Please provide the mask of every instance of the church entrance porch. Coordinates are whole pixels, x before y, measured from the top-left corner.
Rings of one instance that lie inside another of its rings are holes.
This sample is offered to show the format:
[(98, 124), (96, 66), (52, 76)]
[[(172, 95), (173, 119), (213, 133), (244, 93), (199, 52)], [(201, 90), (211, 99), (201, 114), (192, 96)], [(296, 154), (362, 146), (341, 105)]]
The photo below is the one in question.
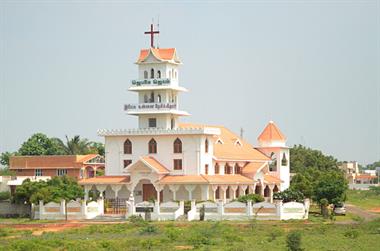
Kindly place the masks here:
[[(157, 199), (157, 194), (158, 194), (153, 184), (143, 184), (142, 187), (143, 201), (152, 201), (152, 200), (156, 201)], [(163, 201), (163, 191), (161, 190), (159, 194), (160, 194), (160, 201)]]

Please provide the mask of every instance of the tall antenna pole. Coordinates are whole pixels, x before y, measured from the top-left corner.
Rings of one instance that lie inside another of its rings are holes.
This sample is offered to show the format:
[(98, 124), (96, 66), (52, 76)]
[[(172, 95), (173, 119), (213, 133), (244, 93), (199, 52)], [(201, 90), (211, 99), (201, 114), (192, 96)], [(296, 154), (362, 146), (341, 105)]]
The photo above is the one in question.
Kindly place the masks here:
[(241, 126), (240, 131), (240, 138), (243, 139), (244, 130)]

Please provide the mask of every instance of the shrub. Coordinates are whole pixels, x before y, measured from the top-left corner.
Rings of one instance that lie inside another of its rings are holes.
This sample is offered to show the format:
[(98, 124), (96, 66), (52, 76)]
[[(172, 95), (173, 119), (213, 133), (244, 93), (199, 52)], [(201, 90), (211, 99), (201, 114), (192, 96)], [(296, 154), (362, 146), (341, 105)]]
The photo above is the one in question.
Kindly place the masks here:
[(132, 215), (134, 216), (130, 216), (128, 219), (128, 221), (132, 223), (133, 225), (138, 226), (142, 226), (147, 224), (141, 216), (142, 215), (135, 216), (137, 215)]
[(293, 251), (300, 251), (304, 250), (301, 247), (301, 233), (297, 231), (291, 231), (287, 236), (286, 245), (287, 243), (288, 250)]
[(165, 234), (171, 241), (175, 241), (176, 240), (180, 238), (178, 237), (180, 237), (182, 233), (181, 230), (173, 227), (170, 227), (165, 229)]
[(303, 193), (297, 190), (291, 189), (287, 189), (281, 192), (274, 193), (273, 198), (273, 199), (278, 200), (282, 200), (284, 203), (292, 201), (303, 202), (305, 197), (304, 197)]
[(2, 228), (0, 228), (0, 237), (3, 237), (8, 236), (8, 233), (6, 229)]
[(249, 195), (244, 195), (239, 197), (239, 198), (236, 200), (240, 202), (247, 203), (249, 201), (253, 201), (251, 202), (255, 203), (264, 201), (264, 199), (261, 195), (255, 194), (247, 194)]
[(377, 195), (380, 195), (380, 186), (370, 186), (369, 189), (371, 192)]
[(6, 192), (0, 192), (0, 201), (2, 201), (10, 199), (11, 195), (9, 191), (4, 191)]
[(147, 225), (147, 226), (142, 228), (141, 230), (140, 228), (140, 234), (154, 234), (158, 232), (158, 228), (156, 226), (152, 225)]

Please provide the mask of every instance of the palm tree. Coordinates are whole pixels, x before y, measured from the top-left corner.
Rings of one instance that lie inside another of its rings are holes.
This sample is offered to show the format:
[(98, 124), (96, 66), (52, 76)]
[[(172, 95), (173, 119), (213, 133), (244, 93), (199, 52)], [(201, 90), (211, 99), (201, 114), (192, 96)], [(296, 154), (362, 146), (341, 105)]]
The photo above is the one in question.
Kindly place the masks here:
[(92, 152), (90, 146), (91, 146), (91, 142), (86, 139), (81, 139), (79, 135), (74, 136), (73, 138), (69, 139), (67, 135), (66, 136), (66, 144), (61, 140), (57, 138), (55, 139), (57, 142), (59, 146), (66, 155), (81, 155), (88, 154)]

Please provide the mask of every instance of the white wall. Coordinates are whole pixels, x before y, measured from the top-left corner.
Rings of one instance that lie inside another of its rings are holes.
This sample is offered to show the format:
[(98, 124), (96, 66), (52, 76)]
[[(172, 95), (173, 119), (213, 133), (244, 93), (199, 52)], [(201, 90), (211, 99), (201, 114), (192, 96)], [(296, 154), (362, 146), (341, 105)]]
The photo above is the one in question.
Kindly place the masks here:
[[(204, 142), (205, 136), (197, 135), (159, 135), (155, 136), (105, 136), (106, 160), (106, 166), (105, 171), (106, 175), (123, 175), (123, 160), (127, 159), (131, 159), (134, 164), (140, 157), (149, 155), (154, 157), (174, 174), (179, 174), (197, 175), (203, 170), (205, 164), (209, 164), (209, 169), (212, 168), (213, 142), (209, 139), (209, 154), (204, 154)], [(178, 154), (173, 154), (173, 142), (178, 137), (182, 142), (182, 153)], [(157, 154), (148, 154), (148, 143), (153, 137), (157, 143)], [(132, 154), (124, 154), (123, 148), (124, 146), (124, 141), (128, 138), (132, 143)], [(173, 170), (173, 159), (182, 159), (183, 170)]]

